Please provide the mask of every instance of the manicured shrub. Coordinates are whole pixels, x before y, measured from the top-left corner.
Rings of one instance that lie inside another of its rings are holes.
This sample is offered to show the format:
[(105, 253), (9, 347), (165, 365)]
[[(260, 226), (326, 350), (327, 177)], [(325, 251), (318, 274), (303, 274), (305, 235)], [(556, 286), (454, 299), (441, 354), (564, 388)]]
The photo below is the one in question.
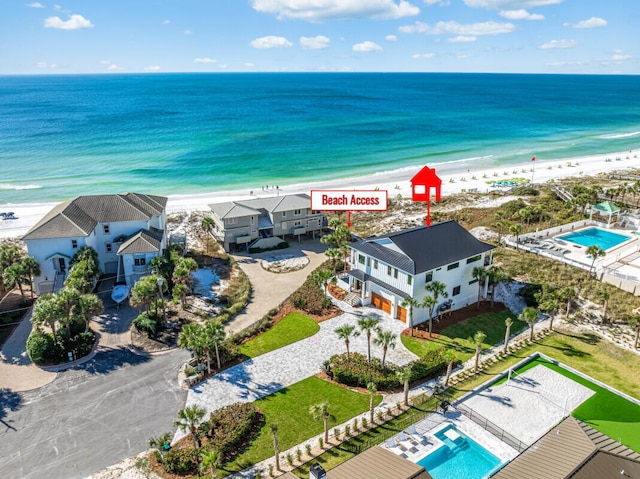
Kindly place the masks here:
[(27, 353), (34, 364), (44, 364), (57, 361), (60, 354), (59, 348), (55, 346), (52, 335), (44, 333), (38, 329), (34, 329), (30, 334), (27, 340), (26, 347)]
[(258, 431), (264, 417), (252, 403), (235, 403), (212, 412), (208, 421), (200, 427), (204, 430), (209, 440), (211, 446), (220, 452), (225, 462), (230, 460), (245, 449)]
[(180, 449), (177, 448), (169, 450), (165, 455), (163, 464), (166, 471), (173, 474), (183, 475), (197, 473), (198, 469), (197, 453), (198, 452), (191, 448), (186, 448)]

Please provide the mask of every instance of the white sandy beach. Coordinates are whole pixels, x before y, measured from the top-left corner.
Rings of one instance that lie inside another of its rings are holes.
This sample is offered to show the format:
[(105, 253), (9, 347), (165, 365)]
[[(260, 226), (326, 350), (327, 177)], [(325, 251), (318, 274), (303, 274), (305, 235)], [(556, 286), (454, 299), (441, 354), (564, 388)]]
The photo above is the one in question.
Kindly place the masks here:
[[(442, 180), (442, 194), (447, 195), (467, 191), (489, 192), (492, 188), (486, 182), (492, 180), (507, 180), (511, 178), (526, 178), (538, 183), (571, 176), (590, 175), (612, 171), (640, 167), (640, 162), (636, 150), (557, 160), (546, 160), (538, 157), (535, 162), (528, 160), (520, 164), (501, 167), (478, 168), (476, 162), (471, 170), (465, 162), (436, 165), (437, 174)], [(278, 191), (271, 187), (264, 191), (261, 186), (248, 185), (245, 190), (211, 192), (207, 194), (170, 196), (167, 207), (167, 212), (206, 210), (208, 204), (244, 199), (296, 193), (308, 193), (313, 189), (372, 189), (388, 190), (390, 199), (400, 194), (405, 197), (410, 196), (410, 180), (423, 165), (412, 168), (405, 168), (387, 173), (382, 173), (350, 179), (323, 181), (281, 187)], [(0, 210), (14, 212), (17, 219), (0, 221), (0, 238), (14, 238), (23, 235), (56, 204), (54, 203), (39, 203), (35, 204), (8, 204), (0, 205)]]

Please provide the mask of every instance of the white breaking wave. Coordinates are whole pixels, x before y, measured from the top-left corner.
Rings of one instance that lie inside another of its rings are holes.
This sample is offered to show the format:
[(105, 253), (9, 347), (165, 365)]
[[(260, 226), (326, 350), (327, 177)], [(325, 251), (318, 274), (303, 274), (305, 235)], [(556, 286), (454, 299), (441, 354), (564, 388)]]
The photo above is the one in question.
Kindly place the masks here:
[(0, 190), (22, 190), (37, 189), (41, 189), (42, 187), (43, 186), (33, 184), (25, 185), (17, 185), (5, 183), (0, 183)]
[(632, 137), (636, 136), (640, 136), (640, 131), (628, 133), (620, 134), (616, 134), (604, 135), (599, 138), (608, 139), (615, 139)]

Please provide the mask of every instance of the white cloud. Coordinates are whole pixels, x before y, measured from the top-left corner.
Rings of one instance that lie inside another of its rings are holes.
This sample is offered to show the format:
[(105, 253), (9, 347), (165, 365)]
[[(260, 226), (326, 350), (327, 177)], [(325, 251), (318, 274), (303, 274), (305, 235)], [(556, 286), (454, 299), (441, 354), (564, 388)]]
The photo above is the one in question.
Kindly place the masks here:
[(612, 61), (620, 63), (626, 60), (628, 60), (632, 58), (632, 56), (628, 54), (624, 54), (621, 50), (616, 50), (611, 58)]
[(472, 36), (481, 35), (493, 35), (513, 32), (517, 28), (511, 23), (501, 23), (493, 21), (489, 21), (481, 23), (465, 24), (461, 24), (455, 21), (441, 21), (432, 26), (422, 22), (418, 21), (414, 25), (402, 26), (398, 29), (403, 33), (419, 33), (427, 35), (453, 34), (458, 35)]
[(206, 57), (202, 57), (204, 58), (195, 58), (194, 61), (195, 63), (208, 64), (216, 63), (218, 61), (215, 59), (210, 58)]
[(57, 68), (57, 65), (55, 64), (51, 64), (47, 62), (36, 62), (36, 67), (42, 69), (53, 69)]
[(72, 14), (67, 21), (63, 21), (60, 17), (56, 16), (49, 17), (45, 19), (44, 24), (44, 28), (50, 28), (68, 30), (73, 30), (87, 28), (92, 28), (95, 26), (87, 19), (86, 19), (81, 15), (76, 14)]
[(35, 2), (26, 4), (24, 4), (28, 7), (33, 8), (45, 8), (45, 6), (39, 2)]
[(563, 3), (564, 0), (464, 0), (465, 4), (470, 7), (490, 9), (507, 10), (514, 10), (522, 8), (527, 8), (551, 5)]
[(165, 25), (167, 25), (171, 23), (172, 22), (168, 19), (164, 19), (166, 20), (163, 20), (162, 24)]
[(293, 44), (284, 37), (274, 36), (267, 36), (255, 39), (251, 42), (251, 46), (257, 49), (285, 48), (293, 47)]
[(144, 68), (145, 71), (150, 72), (156, 72), (161, 70), (161, 67), (157, 65), (151, 65), (153, 66), (148, 66)]
[(410, 57), (413, 59), (429, 59), (434, 57), (436, 55), (433, 53), (425, 53), (421, 54), (414, 54)]
[(109, 71), (119, 71), (124, 70), (124, 67), (122, 67), (116, 64), (110, 64), (107, 69)]
[(352, 50), (355, 52), (364, 52), (381, 51), (383, 47), (381, 47), (375, 43), (370, 41), (365, 41), (360, 43), (356, 44), (353, 45)]
[(441, 6), (446, 6), (450, 5), (450, 1), (448, 0), (423, 0), (423, 2), (429, 6), (431, 6), (437, 4)]
[(330, 39), (328, 37), (321, 35), (313, 37), (300, 37), (299, 42), (301, 47), (305, 49), (323, 49), (328, 47), (330, 43)]
[(246, 62), (242, 65), (247, 68), (251, 68), (255, 67), (255, 64), (250, 62)]
[(398, 41), (398, 37), (395, 35), (387, 35), (385, 38), (385, 40), (392, 42), (396, 42)]
[(583, 20), (574, 25), (566, 23), (562, 25), (566, 27), (571, 27), (577, 29), (582, 29), (603, 27), (608, 25), (607, 21), (601, 18), (597, 17), (592, 17), (586, 20)]
[(448, 39), (448, 42), (453, 43), (467, 43), (474, 42), (478, 39), (477, 38), (476, 36), (464, 36), (462, 35)]
[(193, 33), (194, 32), (188, 29), (184, 30), (184, 35), (192, 35)]
[(406, 0), (250, 0), (253, 8), (258, 12), (276, 15), (279, 20), (288, 18), (316, 22), (328, 19), (364, 18), (389, 19), (396, 19), (409, 16), (417, 16), (420, 12), (419, 8)]
[(576, 46), (576, 42), (573, 40), (551, 40), (551, 41), (543, 44), (538, 48), (545, 49), (559, 49), (572, 48)]
[(499, 15), (505, 18), (512, 20), (542, 20), (545, 18), (544, 15), (537, 14), (533, 14), (524, 9), (517, 10), (503, 10), (499, 12)]

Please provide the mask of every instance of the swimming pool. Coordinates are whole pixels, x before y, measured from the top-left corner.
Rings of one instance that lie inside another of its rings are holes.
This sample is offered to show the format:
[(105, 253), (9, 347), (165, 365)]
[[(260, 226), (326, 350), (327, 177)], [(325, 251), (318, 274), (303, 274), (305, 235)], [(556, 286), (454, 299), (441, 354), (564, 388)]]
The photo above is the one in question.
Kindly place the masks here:
[(451, 425), (434, 434), (445, 444), (416, 463), (423, 466), (434, 479), (482, 479), (498, 467), (502, 461)]
[(598, 245), (602, 250), (607, 250), (616, 246), (630, 239), (630, 237), (622, 234), (614, 233), (594, 227), (584, 230), (568, 234), (558, 237), (560, 239), (576, 244), (587, 247), (594, 245)]

